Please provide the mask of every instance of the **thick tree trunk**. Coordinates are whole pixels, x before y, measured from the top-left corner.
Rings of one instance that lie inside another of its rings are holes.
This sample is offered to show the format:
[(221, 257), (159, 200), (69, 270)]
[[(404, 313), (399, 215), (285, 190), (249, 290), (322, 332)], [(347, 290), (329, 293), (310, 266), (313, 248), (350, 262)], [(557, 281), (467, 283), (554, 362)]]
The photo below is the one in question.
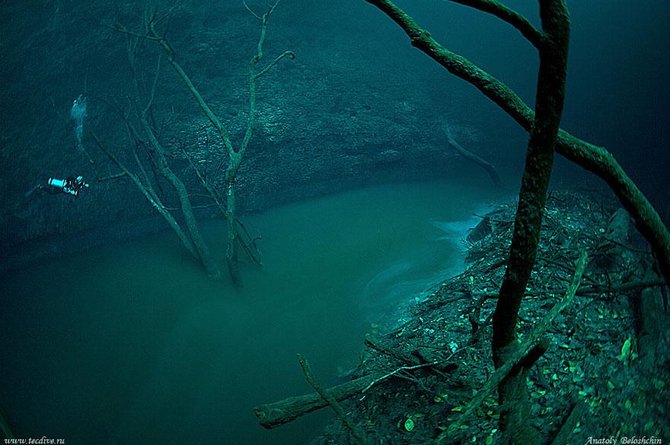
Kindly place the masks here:
[[(567, 7), (563, 0), (540, 0), (540, 12), (544, 34), (543, 42), (539, 49), (540, 59), (536, 98), (536, 112), (528, 146), (508, 264), (493, 318), (493, 333), (492, 346), (495, 368), (501, 367), (510, 354), (514, 353), (518, 347), (516, 334), (518, 313), (535, 260), (539, 241), (543, 214), (553, 163), (553, 156), (563, 109), (569, 40), (569, 21)], [(499, 385), (499, 401), (501, 406), (500, 423), (505, 443), (522, 444), (537, 442), (537, 433), (530, 428), (528, 420), (530, 409), (526, 383), (527, 368), (521, 366), (516, 373), (509, 374)]]

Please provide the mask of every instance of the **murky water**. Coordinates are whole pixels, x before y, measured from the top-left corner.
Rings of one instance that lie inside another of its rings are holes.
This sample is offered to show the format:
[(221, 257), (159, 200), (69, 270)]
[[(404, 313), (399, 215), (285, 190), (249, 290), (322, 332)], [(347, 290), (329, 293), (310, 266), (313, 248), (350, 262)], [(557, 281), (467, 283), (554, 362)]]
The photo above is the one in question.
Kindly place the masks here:
[[(182, 250), (171, 233), (61, 259), (2, 277), (0, 292), (2, 296), (0, 355), (0, 405), (18, 437), (66, 438), (68, 444), (200, 443), (251, 444), (305, 444), (332, 416), (328, 411), (311, 414), (293, 423), (269, 432), (258, 426), (251, 407), (310, 390), (297, 363), (296, 353), (305, 353), (324, 386), (342, 381), (339, 374), (356, 365), (364, 334), (372, 322), (391, 323), (403, 315), (402, 308), (436, 280), (460, 268), (458, 236), (470, 223), (444, 224), (468, 220), (491, 197), (483, 191), (471, 191), (439, 182), (370, 188), (289, 205), (245, 218), (248, 228), (262, 235), (263, 270), (243, 265), (243, 288), (237, 292), (224, 281), (211, 282)], [(224, 225), (213, 221), (205, 226), (205, 233), (221, 265), (224, 253)]]

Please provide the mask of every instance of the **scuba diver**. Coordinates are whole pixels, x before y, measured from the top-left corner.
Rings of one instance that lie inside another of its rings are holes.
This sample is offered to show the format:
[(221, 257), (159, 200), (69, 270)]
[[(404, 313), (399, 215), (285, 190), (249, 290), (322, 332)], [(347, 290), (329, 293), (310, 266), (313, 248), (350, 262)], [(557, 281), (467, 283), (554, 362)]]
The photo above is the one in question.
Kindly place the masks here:
[(28, 197), (38, 190), (44, 190), (49, 193), (54, 194), (62, 193), (71, 195), (77, 198), (80, 192), (84, 187), (88, 188), (89, 184), (85, 182), (83, 176), (79, 176), (75, 177), (70, 177), (63, 179), (49, 178), (46, 185), (40, 184), (35, 187), (24, 195)]

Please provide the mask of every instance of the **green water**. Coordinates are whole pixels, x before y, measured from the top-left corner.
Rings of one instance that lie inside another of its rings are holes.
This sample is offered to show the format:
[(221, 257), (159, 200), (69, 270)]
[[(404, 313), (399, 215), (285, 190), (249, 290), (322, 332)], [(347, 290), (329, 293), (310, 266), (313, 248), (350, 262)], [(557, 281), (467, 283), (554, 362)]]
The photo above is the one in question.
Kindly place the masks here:
[[(68, 444), (116, 444), (152, 443), (305, 444), (332, 416), (325, 409), (270, 432), (257, 425), (251, 407), (310, 390), (297, 363), (296, 352), (306, 354), (323, 385), (342, 382), (341, 372), (356, 365), (363, 335), (373, 322), (392, 323), (404, 315), (402, 309), (436, 280), (458, 270), (461, 262), (458, 237), (491, 196), (484, 192), (441, 183), (386, 186), (359, 190), (285, 206), (244, 218), (250, 230), (262, 234), (263, 270), (243, 265), (243, 288), (237, 292), (224, 281), (211, 282), (182, 250), (171, 233), (56, 260), (3, 277), (0, 290), (2, 300), (0, 353), (0, 406), (19, 437), (65, 438)], [(223, 264), (225, 226), (216, 220), (203, 228), (219, 263)]]

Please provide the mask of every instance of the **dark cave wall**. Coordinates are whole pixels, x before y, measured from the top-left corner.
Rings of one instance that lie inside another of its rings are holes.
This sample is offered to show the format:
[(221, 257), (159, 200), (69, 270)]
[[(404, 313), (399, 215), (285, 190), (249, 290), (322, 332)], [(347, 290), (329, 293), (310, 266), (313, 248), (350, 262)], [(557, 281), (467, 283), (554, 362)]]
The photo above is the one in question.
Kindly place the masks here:
[[(468, 175), (444, 143), (442, 125), (451, 118), (444, 113), (451, 106), (435, 100), (434, 87), (425, 80), (426, 72), (408, 64), (402, 57), (418, 57), (399, 34), (395, 36), (403, 53), (391, 59), (380, 53), (376, 39), (363, 39), (362, 29), (343, 8), (339, 20), (330, 14), (312, 16), (288, 3), (284, 11), (281, 3), (270, 23), (265, 49), (267, 62), (288, 48), (296, 52), (297, 60), (283, 60), (259, 81), (255, 133), (238, 178), (241, 210), (256, 211), (278, 204), (354, 187), (392, 181), (417, 180), (448, 175), (454, 179)], [(134, 3), (92, 3), (82, 6), (75, 2), (61, 1), (27, 5), (16, 2), (2, 17), (11, 37), (2, 49), (7, 62), (2, 69), (4, 95), (3, 120), (9, 123), (2, 135), (2, 164), (8, 166), (0, 184), (3, 199), (1, 220), (3, 252), (21, 249), (25, 242), (65, 237), (122, 223), (128, 235), (133, 233), (132, 222), (153, 215), (151, 207), (127, 178), (96, 183), (96, 178), (109, 176), (119, 171), (93, 143), (92, 130), (111, 150), (136, 172), (121, 115), (130, 109), (128, 104), (135, 98), (126, 53), (126, 37), (108, 28), (118, 20), (130, 29), (140, 30), (141, 9)], [(178, 57), (205, 98), (229, 128), (235, 145), (242, 140), (247, 111), (246, 67), (258, 38), (259, 24), (238, 2), (186, 3), (173, 12), (167, 33)], [(173, 166), (196, 194), (203, 192), (180, 150), (185, 149), (215, 183), (221, 181), (225, 167), (221, 146), (202, 112), (164, 58), (155, 101), (155, 117), (163, 144), (174, 152)], [(63, 177), (82, 173), (92, 184), (78, 199), (37, 193), (26, 199), (23, 194), (49, 177)], [(93, 166), (77, 148), (70, 112), (72, 100), (80, 94), (87, 96), (88, 108), (84, 146), (95, 161)], [(141, 52), (141, 84), (150, 85), (160, 49), (149, 42)], [(458, 119), (452, 123), (465, 141), (484, 145), (482, 133)], [(175, 204), (176, 199), (168, 193), (167, 206)], [(440, 71), (425, 60), (424, 66)]]

